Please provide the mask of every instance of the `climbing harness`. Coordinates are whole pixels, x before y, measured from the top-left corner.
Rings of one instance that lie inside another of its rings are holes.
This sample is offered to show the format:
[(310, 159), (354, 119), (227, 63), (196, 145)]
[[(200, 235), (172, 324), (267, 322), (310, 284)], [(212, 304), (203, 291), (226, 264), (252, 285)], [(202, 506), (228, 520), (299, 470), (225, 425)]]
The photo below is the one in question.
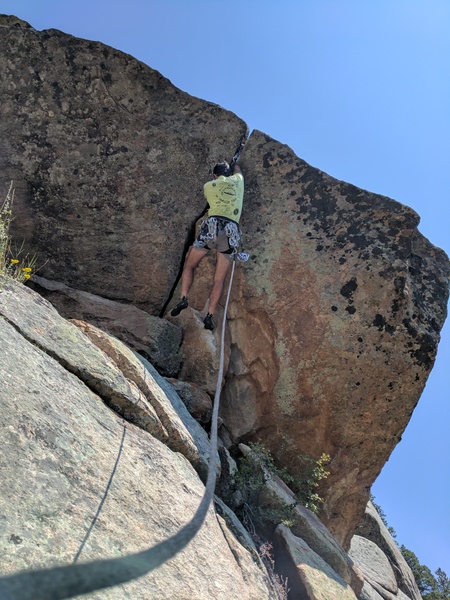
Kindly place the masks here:
[(238, 251), (240, 245), (242, 240), (238, 224), (224, 217), (220, 217), (210, 216), (201, 223), (199, 237), (194, 243), (194, 247), (203, 248), (208, 248), (208, 242), (215, 240), (218, 236), (220, 231), (224, 230), (226, 237), (227, 235), (229, 245), (232, 250), (232, 254), (238, 261), (247, 261), (249, 257), (248, 253)]

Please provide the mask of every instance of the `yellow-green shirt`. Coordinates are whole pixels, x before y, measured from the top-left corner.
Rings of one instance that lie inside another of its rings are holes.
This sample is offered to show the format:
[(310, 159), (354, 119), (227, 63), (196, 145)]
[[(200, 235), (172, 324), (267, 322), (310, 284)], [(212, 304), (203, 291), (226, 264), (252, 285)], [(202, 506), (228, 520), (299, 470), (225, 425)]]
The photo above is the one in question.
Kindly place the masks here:
[(238, 223), (241, 215), (243, 202), (244, 188), (244, 179), (242, 173), (236, 173), (230, 177), (221, 176), (214, 180), (207, 182), (204, 186), (204, 194), (209, 205), (208, 216), (217, 216), (227, 218)]

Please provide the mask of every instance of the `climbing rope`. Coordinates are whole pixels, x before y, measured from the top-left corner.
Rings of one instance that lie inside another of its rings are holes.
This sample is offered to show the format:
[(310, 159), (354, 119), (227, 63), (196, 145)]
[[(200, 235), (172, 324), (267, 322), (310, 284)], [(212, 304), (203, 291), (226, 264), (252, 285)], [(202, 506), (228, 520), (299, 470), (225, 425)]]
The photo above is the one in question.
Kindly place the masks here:
[(245, 145), (247, 134), (245, 134), (242, 138), (240, 143), (237, 149), (230, 162), (230, 167), (232, 167), (236, 164)]
[(142, 552), (119, 558), (93, 561), (88, 563), (77, 563), (65, 566), (20, 573), (0, 578), (0, 599), (5, 600), (61, 600), (128, 582), (144, 575), (157, 568), (181, 551), (194, 537), (202, 526), (214, 496), (218, 465), (217, 436), (219, 407), (224, 365), (224, 346), (226, 319), (235, 268), (235, 260), (233, 260), (224, 310), (220, 340), (220, 355), (219, 368), (214, 400), (210, 438), (210, 455), (207, 478), (204, 495), (196, 512), (190, 521), (171, 537)]

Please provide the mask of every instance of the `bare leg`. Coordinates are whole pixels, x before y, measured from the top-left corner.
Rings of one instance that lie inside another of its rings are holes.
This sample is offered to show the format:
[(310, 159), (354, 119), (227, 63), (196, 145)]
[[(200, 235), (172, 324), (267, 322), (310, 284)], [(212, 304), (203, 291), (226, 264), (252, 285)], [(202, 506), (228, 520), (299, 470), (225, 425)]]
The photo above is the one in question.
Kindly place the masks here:
[(212, 316), (216, 309), (221, 296), (222, 295), (225, 279), (232, 262), (221, 253), (217, 251), (216, 258), (216, 265), (213, 284), (210, 294), (209, 303), (209, 312)]
[(194, 279), (194, 273), (196, 268), (202, 259), (206, 256), (207, 252), (206, 252), (195, 247), (191, 247), (186, 260), (183, 270), (181, 281), (181, 297), (187, 297), (192, 284)]

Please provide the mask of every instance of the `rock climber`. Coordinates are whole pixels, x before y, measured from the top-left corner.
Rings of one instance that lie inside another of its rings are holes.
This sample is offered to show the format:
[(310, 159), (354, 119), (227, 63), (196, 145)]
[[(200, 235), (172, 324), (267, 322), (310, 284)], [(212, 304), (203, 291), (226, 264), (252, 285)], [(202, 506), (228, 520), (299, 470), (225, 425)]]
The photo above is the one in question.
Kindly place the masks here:
[(231, 167), (227, 162), (222, 162), (215, 165), (213, 171), (213, 179), (204, 185), (204, 194), (209, 206), (208, 216), (201, 224), (199, 236), (189, 250), (183, 270), (181, 281), (181, 299), (171, 312), (171, 316), (178, 316), (182, 310), (188, 307), (188, 294), (194, 279), (195, 269), (210, 250), (214, 250), (216, 254), (216, 264), (212, 288), (210, 292), (208, 312), (203, 322), (206, 329), (213, 330), (214, 326), (213, 317), (222, 293), (226, 276), (233, 261), (236, 257), (241, 238), (238, 224), (242, 212), (244, 189), (244, 179), (240, 167), (235, 164)]

